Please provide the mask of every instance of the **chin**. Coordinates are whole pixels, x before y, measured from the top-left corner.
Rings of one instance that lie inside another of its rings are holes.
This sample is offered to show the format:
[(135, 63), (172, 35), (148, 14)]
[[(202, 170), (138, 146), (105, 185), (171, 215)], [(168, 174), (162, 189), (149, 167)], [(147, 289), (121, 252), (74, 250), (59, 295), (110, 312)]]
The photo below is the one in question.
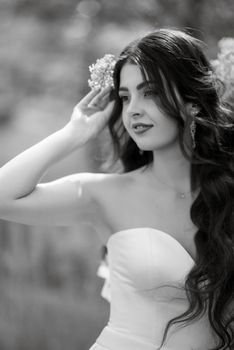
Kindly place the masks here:
[(138, 142), (136, 143), (139, 149), (140, 149), (143, 151), (155, 151), (164, 150), (175, 149), (178, 145), (178, 139), (174, 139), (166, 142), (158, 142), (156, 143), (154, 139), (154, 142)]
[(152, 144), (148, 145), (144, 144), (140, 144), (138, 143), (137, 145), (139, 149), (141, 149), (143, 151), (155, 151), (165, 149), (167, 149), (169, 145), (167, 144)]

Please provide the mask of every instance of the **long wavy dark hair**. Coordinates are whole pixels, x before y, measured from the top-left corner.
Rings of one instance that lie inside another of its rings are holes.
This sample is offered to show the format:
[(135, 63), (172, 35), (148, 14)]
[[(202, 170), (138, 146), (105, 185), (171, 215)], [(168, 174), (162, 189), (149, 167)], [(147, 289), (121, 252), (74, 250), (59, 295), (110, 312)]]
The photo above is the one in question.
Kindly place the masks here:
[[(146, 151), (141, 155), (137, 146), (124, 128), (121, 117), (122, 111), (122, 104), (118, 94), (121, 69), (127, 62), (138, 65), (144, 77), (155, 82), (155, 89), (159, 98), (160, 108), (178, 124), (180, 146), (184, 156), (191, 161), (191, 183), (192, 189), (199, 189), (199, 193), (192, 205), (190, 211), (191, 219), (197, 228), (195, 239), (198, 260), (187, 276), (185, 284), (185, 289), (189, 303), (188, 310), (169, 321), (165, 329), (161, 346), (164, 344), (169, 329), (173, 324), (190, 322), (207, 312), (210, 323), (220, 343), (213, 350), (231, 349), (234, 345), (234, 199), (234, 123), (233, 112), (226, 103), (222, 102), (219, 93), (217, 82), (214, 77), (212, 67), (203, 52), (202, 42), (182, 31), (166, 29), (158, 29), (136, 40), (126, 47), (120, 55), (115, 66), (114, 77), (114, 108), (109, 124), (109, 129), (113, 145), (115, 160), (120, 160), (125, 173), (152, 163), (153, 156), (151, 151)], [(189, 129), (191, 121), (191, 115), (186, 114), (185, 103), (190, 102), (199, 106), (199, 113), (195, 116), (196, 126), (196, 148), (192, 148)]]

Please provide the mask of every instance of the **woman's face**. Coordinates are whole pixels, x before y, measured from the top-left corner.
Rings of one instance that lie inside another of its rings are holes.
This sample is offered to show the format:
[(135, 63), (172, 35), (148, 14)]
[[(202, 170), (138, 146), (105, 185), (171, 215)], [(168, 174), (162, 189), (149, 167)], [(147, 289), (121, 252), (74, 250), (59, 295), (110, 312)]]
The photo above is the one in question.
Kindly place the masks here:
[(123, 104), (122, 115), (123, 122), (126, 129), (130, 136), (135, 142), (140, 149), (153, 151), (172, 146), (178, 141), (178, 128), (176, 122), (165, 114), (158, 106), (157, 101), (158, 98), (154, 91), (152, 84), (144, 80), (143, 76), (140, 69), (137, 65), (127, 63), (121, 68), (119, 94)]

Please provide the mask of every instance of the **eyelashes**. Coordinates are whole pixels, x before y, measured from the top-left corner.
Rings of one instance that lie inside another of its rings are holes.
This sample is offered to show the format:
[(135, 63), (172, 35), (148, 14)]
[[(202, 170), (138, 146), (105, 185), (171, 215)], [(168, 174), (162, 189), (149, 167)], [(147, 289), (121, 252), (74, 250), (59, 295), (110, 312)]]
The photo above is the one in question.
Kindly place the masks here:
[(157, 96), (157, 92), (154, 90), (148, 90), (144, 92), (144, 95), (145, 97), (150, 96)]
[[(156, 96), (158, 95), (156, 91), (154, 90), (145, 90), (142, 95), (147, 98), (147, 97), (151, 97), (151, 98)], [(120, 99), (122, 103), (126, 102), (130, 99), (130, 95), (126, 94), (127, 95), (119, 95), (119, 99)]]
[(127, 96), (121, 95), (123, 96), (119, 96), (119, 99), (122, 101), (120, 102), (124, 102), (127, 101), (129, 97)]

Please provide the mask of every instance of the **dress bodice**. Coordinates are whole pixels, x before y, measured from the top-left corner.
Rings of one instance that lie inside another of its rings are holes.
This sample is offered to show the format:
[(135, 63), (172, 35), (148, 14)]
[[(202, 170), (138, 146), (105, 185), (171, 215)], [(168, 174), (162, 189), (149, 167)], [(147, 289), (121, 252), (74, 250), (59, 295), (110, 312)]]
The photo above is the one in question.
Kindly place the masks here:
[[(135, 228), (117, 232), (110, 237), (107, 243), (110, 274), (111, 297), (110, 314), (109, 322), (97, 340), (97, 343), (110, 350), (156, 350), (160, 346), (165, 326), (169, 320), (181, 314), (188, 308), (188, 301), (183, 287), (187, 275), (195, 263), (191, 256), (177, 240), (165, 232), (151, 228)], [(216, 344), (214, 335), (208, 321), (207, 315), (206, 315), (183, 328), (173, 325), (169, 330), (166, 341), (162, 348), (166, 350), (207, 350)]]

